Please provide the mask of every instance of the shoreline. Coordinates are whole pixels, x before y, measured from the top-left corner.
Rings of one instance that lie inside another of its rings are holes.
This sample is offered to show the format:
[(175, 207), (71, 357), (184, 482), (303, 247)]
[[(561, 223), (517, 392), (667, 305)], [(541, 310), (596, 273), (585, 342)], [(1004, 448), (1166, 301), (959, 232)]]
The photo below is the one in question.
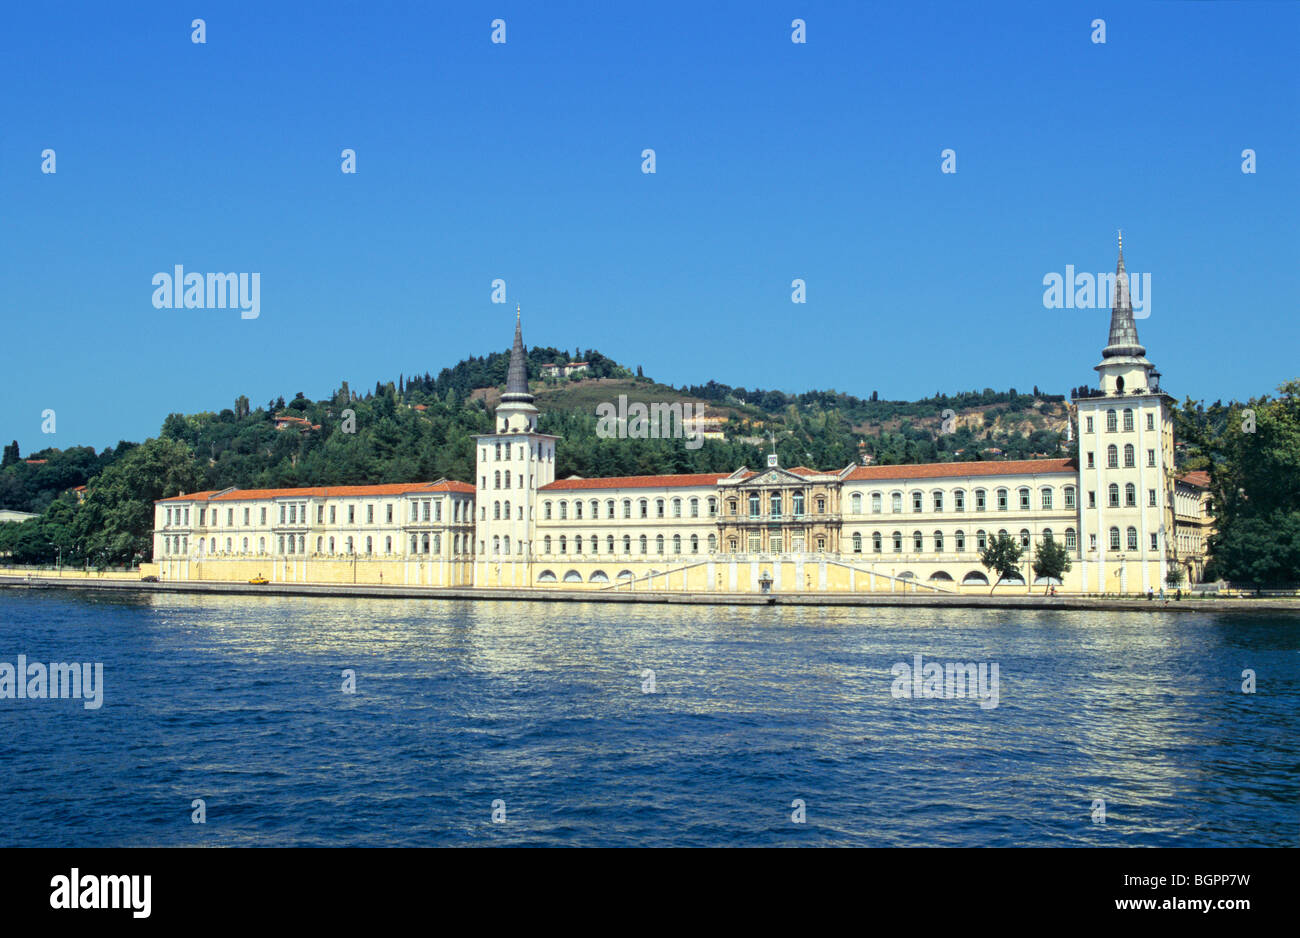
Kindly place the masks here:
[(1245, 599), (1209, 598), (1166, 601), (1066, 595), (982, 596), (977, 595), (862, 593), (702, 593), (628, 592), (501, 588), (382, 586), (374, 585), (278, 583), (263, 585), (217, 581), (152, 582), (121, 579), (0, 576), (0, 589), (55, 589), (234, 595), (355, 597), (389, 599), (494, 600), (517, 601), (639, 603), (696, 605), (922, 607), (1173, 612), (1285, 612), (1300, 615), (1300, 601), (1274, 598)]

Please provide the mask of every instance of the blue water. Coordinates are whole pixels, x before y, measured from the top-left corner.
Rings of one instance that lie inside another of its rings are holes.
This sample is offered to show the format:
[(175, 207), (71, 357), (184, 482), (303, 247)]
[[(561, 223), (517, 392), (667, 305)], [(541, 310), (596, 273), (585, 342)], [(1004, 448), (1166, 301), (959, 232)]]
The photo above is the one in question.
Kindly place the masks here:
[[(0, 845), (1295, 845), (1300, 842), (1300, 616), (511, 603), (0, 591), (0, 661), (102, 661), (105, 705), (93, 712), (70, 700), (0, 700)], [(985, 710), (972, 700), (895, 700), (891, 664), (925, 659), (998, 663), (999, 706)], [(1240, 692), (1244, 668), (1258, 672), (1256, 694)], [(344, 668), (356, 670), (357, 693), (341, 693)], [(206, 800), (206, 824), (191, 823), (195, 798)], [(1091, 820), (1094, 798), (1106, 800), (1106, 824)], [(793, 800), (804, 800), (806, 823), (791, 822)], [(657, 693), (643, 693), (643, 670), (653, 668)], [(505, 802), (505, 823), (492, 823), (493, 801)]]

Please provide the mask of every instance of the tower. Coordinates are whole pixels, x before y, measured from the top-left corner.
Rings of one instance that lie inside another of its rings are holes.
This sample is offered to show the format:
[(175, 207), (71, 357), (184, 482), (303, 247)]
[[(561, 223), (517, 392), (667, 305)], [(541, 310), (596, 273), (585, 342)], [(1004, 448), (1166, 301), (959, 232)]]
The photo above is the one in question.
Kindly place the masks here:
[(495, 433), (476, 435), (476, 546), (474, 586), (525, 587), (531, 585), (532, 546), (537, 488), (554, 481), (556, 436), (537, 432), (538, 411), (528, 387), (526, 355), (522, 340), (521, 313), (517, 305), (514, 339), (509, 361), (506, 388), (495, 411)]
[(1108, 340), (1096, 369), (1099, 375), (1098, 389), (1074, 396), (1078, 422), (1079, 502), (1080, 526), (1079, 551), (1082, 589), (1095, 592), (1143, 592), (1163, 585), (1173, 532), (1173, 399), (1159, 388), (1159, 375), (1139, 340), (1132, 307), (1121, 233)]

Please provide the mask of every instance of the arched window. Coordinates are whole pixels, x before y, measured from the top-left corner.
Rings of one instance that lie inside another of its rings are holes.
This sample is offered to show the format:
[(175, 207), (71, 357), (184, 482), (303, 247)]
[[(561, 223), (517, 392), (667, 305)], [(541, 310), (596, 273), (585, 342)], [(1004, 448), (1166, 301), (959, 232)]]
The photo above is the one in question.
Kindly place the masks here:
[(1138, 532), (1135, 526), (1128, 526), (1126, 533), (1127, 549), (1130, 551), (1138, 551)]
[(648, 500), (643, 498), (639, 500), (639, 517), (644, 519), (648, 517)]
[(981, 529), (976, 531), (976, 549), (980, 551), (987, 549), (988, 543), (987, 533)]
[(623, 540), (623, 551), (626, 555), (631, 553), (631, 539), (630, 535), (624, 535)]
[(663, 555), (665, 551), (665, 540), (663, 535), (657, 535), (656, 540), (656, 554)]
[(782, 512), (782, 497), (780, 492), (774, 492), (769, 495), (770, 507), (770, 516), (774, 518), (780, 517)]
[(892, 536), (893, 540), (893, 549), (895, 553), (902, 553), (902, 535), (900, 531), (895, 531)]
[(613, 534), (607, 536), (606, 542), (607, 546), (607, 553), (612, 554), (615, 552), (615, 539)]
[(956, 489), (954, 492), (954, 510), (958, 512), (964, 512), (965, 500), (965, 491), (962, 489)]
[(500, 470), (496, 470), (494, 474), (494, 489), (501, 489), (501, 474)]
[(710, 533), (707, 538), (707, 551), (711, 554), (716, 552), (717, 542), (716, 535)]
[(499, 501), (494, 501), (493, 506), (494, 516), (494, 520), (500, 520), (501, 516), (501, 505)]
[(559, 537), (559, 553), (562, 555), (567, 553), (567, 538), (564, 534)]
[(913, 512), (916, 513), (923, 511), (923, 496), (922, 492), (918, 490), (914, 490), (911, 494)]
[(882, 513), (882, 496), (879, 492), (871, 494), (871, 509), (872, 513), (877, 514)]
[(975, 489), (975, 510), (980, 513), (986, 509), (986, 492), (982, 489)]
[(1040, 492), (1041, 502), (1041, 506), (1043, 510), (1053, 510), (1053, 490), (1049, 487), (1043, 487)]
[(860, 532), (855, 532), (852, 537), (852, 545), (854, 553), (862, 553), (862, 537)]
[(631, 512), (631, 508), (632, 504), (630, 499), (624, 499), (622, 503), (623, 509), (623, 519), (629, 519), (632, 517)]
[[(258, 553), (265, 553), (265, 537), (259, 537), (258, 542)], [(332, 546), (332, 538), (331, 541), (331, 553), (333, 549)]]
[(503, 501), (503, 516), (505, 520), (511, 520), (511, 508), (509, 500)]
[(558, 504), (559, 520), (567, 520), (567, 502), (561, 500)]
[(1071, 527), (1067, 527), (1065, 534), (1065, 546), (1067, 550), (1073, 551), (1077, 549), (1077, 537), (1075, 529)]
[(510, 480), (510, 471), (506, 470), (504, 473), (504, 488), (508, 489), (511, 487)]
[(665, 501), (662, 497), (655, 500), (656, 516), (658, 518), (665, 518)]
[(1119, 507), (1119, 488), (1117, 483), (1111, 483), (1108, 487), (1108, 507)]
[(882, 553), (882, 535), (878, 532), (874, 532), (872, 535), (873, 553)]
[(717, 509), (717, 505), (716, 498), (710, 496), (707, 500), (708, 517), (716, 517)]
[(366, 554), (368, 555), (373, 553), (373, 538), (369, 536), (366, 539)]
[(1076, 490), (1074, 486), (1066, 486), (1064, 489), (1064, 507), (1067, 509), (1074, 509), (1076, 506)]
[(682, 544), (680, 535), (673, 535), (673, 554), (680, 554)]
[(552, 539), (550, 535), (546, 535), (543, 540), (543, 553), (547, 555), (551, 554), (552, 548)]
[(682, 517), (682, 501), (679, 497), (672, 499), (672, 517), (677, 518)]
[(937, 529), (933, 534), (934, 544), (934, 549), (935, 553), (942, 553), (944, 545), (943, 533)]
[(861, 506), (862, 502), (861, 493), (854, 493), (851, 497), (851, 510), (853, 514), (861, 514)]
[(639, 539), (640, 554), (645, 555), (648, 551), (648, 540), (646, 535), (642, 534)]
[(1044, 544), (1052, 542), (1053, 538), (1053, 531), (1049, 528), (1045, 528), (1042, 533), (1042, 539)]
[(1107, 432), (1116, 432), (1117, 428), (1117, 412), (1113, 409), (1108, 409), (1106, 416), (1106, 424)]
[(944, 497), (943, 492), (939, 490), (932, 491), (932, 500), (933, 510), (936, 512), (942, 512), (944, 509)]
[(997, 510), (1002, 511), (1008, 510), (1009, 504), (1008, 490), (1004, 488), (1000, 488), (996, 490), (996, 502)]
[(893, 492), (891, 495), (891, 513), (902, 513), (902, 492)]
[(690, 543), (690, 552), (696, 555), (699, 551), (699, 536), (692, 533)]
[(433, 546), (432, 553), (440, 555), (440, 534), (434, 534), (433, 539)]
[(1121, 547), (1121, 537), (1119, 528), (1112, 526), (1109, 531), (1109, 537), (1110, 549), (1114, 551), (1119, 551)]
[(581, 535), (576, 535), (574, 539), (574, 554), (581, 555), (583, 551), (583, 539)]
[(803, 491), (795, 491), (792, 495), (792, 514), (798, 516), (805, 514), (805, 507), (804, 503), (805, 497)]
[(954, 547), (956, 552), (964, 552), (965, 546), (965, 536), (962, 530), (955, 531), (954, 540)]
[(502, 550), (504, 555), (510, 555), (510, 537), (507, 535), (503, 537)]
[(1026, 529), (1022, 529), (1019, 536), (1020, 542), (1022, 548), (1028, 548), (1030, 544), (1030, 532)]
[(1118, 455), (1118, 448), (1114, 443), (1107, 446), (1107, 464), (1108, 468), (1119, 468)]
[(1134, 411), (1130, 408), (1125, 408), (1123, 411), (1123, 430), (1127, 432), (1134, 430)]
[(608, 499), (606, 502), (606, 517), (609, 521), (615, 518), (615, 503), (613, 499)]
[[(598, 519), (598, 513), (599, 503), (597, 499), (591, 499), (589, 504), (590, 512), (590, 517), (594, 520)], [(609, 516), (612, 517), (612, 511)]]
[(699, 499), (695, 497), (691, 498), (689, 503), (690, 507), (690, 517), (695, 518), (699, 518)]
[(1136, 507), (1136, 489), (1135, 484), (1130, 482), (1125, 484), (1125, 503), (1126, 507)]
[(1018, 501), (1019, 509), (1023, 511), (1031, 510), (1031, 494), (1029, 488), (1023, 487), (1018, 490)]
[(549, 499), (543, 502), (543, 514), (544, 520), (552, 520), (552, 503)]
[(1125, 444), (1124, 449), (1124, 466), (1127, 468), (1135, 467), (1135, 447), (1131, 444)]
[(319, 554), (323, 552), (323, 537), (318, 536), (316, 544), (316, 553)]
[(913, 544), (914, 552), (919, 553), (923, 551), (923, 537), (921, 531), (914, 531), (913, 538)]
[(574, 505), (574, 519), (583, 519), (583, 504), (581, 500), (575, 500)]

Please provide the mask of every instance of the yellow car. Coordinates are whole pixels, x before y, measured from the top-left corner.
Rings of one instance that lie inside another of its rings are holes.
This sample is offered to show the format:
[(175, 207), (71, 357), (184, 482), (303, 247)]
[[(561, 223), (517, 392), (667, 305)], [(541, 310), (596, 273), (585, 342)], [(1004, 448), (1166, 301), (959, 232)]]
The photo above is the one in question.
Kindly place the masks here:
[(253, 578), (250, 578), (248, 582), (254, 585), (267, 585), (270, 581), (263, 576), (260, 575)]

